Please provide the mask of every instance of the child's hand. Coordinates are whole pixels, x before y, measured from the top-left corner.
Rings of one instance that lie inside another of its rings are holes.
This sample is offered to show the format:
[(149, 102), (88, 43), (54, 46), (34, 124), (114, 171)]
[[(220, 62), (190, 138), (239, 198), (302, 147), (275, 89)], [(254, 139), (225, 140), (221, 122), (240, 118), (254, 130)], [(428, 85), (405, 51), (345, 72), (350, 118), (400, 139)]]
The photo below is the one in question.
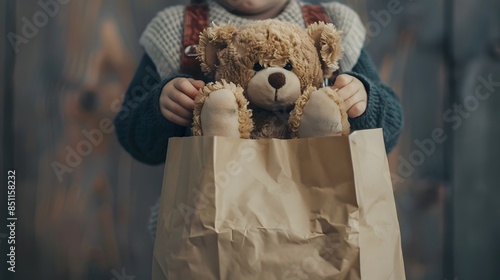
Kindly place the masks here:
[(175, 78), (166, 84), (163, 88), (160, 97), (160, 109), (163, 116), (170, 121), (179, 125), (186, 126), (190, 125), (192, 121), (194, 105), (194, 100), (200, 91), (198, 90), (205, 85), (204, 81), (185, 78)]
[(362, 82), (358, 79), (350, 75), (346, 74), (342, 74), (337, 77), (333, 86), (334, 89), (338, 89), (339, 96), (344, 100), (344, 106), (348, 114), (349, 118), (355, 118), (360, 116), (366, 111), (367, 105), (367, 93), (365, 88)]

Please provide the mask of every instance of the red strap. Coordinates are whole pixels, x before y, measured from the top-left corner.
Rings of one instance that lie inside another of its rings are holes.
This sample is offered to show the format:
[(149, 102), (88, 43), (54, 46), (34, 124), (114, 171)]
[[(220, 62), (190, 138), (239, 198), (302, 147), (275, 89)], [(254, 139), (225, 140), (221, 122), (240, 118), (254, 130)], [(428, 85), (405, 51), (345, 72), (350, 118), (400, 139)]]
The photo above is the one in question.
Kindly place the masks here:
[(316, 22), (321, 21), (325, 22), (326, 23), (331, 23), (331, 21), (323, 6), (319, 5), (303, 5), (302, 8), (302, 12), (306, 26)]
[(203, 74), (199, 62), (196, 58), (196, 47), (199, 41), (199, 35), (203, 30), (204, 28), (208, 27), (208, 7), (204, 4), (191, 4), (186, 6), (184, 22), (184, 31), (183, 44), (181, 52), (181, 72), (183, 73), (192, 75), (196, 79), (203, 79)]

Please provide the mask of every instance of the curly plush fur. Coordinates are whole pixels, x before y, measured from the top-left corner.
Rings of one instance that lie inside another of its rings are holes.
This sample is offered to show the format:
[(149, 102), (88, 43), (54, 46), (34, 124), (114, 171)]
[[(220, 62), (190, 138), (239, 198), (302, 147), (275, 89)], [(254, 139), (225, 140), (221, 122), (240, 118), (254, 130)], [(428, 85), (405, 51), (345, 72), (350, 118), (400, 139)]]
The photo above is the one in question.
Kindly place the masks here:
[(251, 133), (253, 129), (252, 111), (247, 108), (248, 102), (243, 95), (244, 89), (238, 86), (233, 83), (229, 83), (224, 80), (220, 82), (212, 83), (207, 85), (202, 89), (201, 94), (196, 97), (195, 102), (193, 122), (193, 126), (192, 131), (194, 136), (202, 136), (203, 132), (201, 124), (201, 111), (206, 99), (211, 92), (224, 88), (229, 89), (234, 93), (238, 107), (238, 115), (239, 131), (242, 138), (249, 138)]
[[(335, 91), (329, 88), (320, 88), (323, 78), (331, 76), (338, 68), (338, 62), (342, 55), (341, 35), (333, 25), (320, 22), (311, 25), (305, 30), (296, 25), (275, 20), (263, 20), (249, 25), (237, 27), (230, 24), (210, 27), (201, 33), (197, 53), (203, 71), (214, 78), (217, 83), (209, 84), (203, 88), (202, 93), (195, 101), (194, 119), (192, 131), (194, 135), (238, 135), (243, 138), (280, 138), (303, 137), (349, 134), (349, 126), (346, 113), (343, 109), (342, 102)], [(305, 119), (318, 128), (317, 132), (299, 128)]]

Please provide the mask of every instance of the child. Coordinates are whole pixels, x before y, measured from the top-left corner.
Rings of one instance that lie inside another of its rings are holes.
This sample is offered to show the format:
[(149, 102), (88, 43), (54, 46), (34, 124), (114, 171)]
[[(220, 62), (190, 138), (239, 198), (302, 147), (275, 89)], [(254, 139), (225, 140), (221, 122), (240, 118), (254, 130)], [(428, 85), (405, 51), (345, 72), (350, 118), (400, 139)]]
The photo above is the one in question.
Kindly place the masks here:
[[(158, 164), (165, 161), (168, 138), (176, 136), (184, 136), (189, 134), (189, 125), (191, 124), (194, 99), (206, 82), (194, 79), (187, 73), (180, 73), (181, 56), (179, 52), (182, 48), (184, 6), (174, 6), (161, 11), (149, 24), (141, 37), (140, 42), (145, 49), (145, 53), (127, 92), (121, 109), (115, 121), (115, 125), (119, 141), (134, 158), (147, 164)], [(391, 88), (383, 84), (369, 56), (363, 48), (365, 33), (364, 26), (355, 12), (343, 4), (333, 2), (322, 4), (332, 22), (343, 34), (344, 58), (339, 62), (342, 73), (335, 80), (333, 87), (337, 88), (347, 110), (352, 130), (375, 128), (383, 127), (385, 145), (388, 153), (395, 145), (402, 127), (402, 112), (399, 101)], [(245, 24), (254, 20), (272, 18), (295, 23), (305, 27), (300, 0), (206, 0), (209, 11), (209, 22), (221, 24), (229, 22), (233, 24)], [(155, 233), (158, 204), (152, 216), (150, 230)]]

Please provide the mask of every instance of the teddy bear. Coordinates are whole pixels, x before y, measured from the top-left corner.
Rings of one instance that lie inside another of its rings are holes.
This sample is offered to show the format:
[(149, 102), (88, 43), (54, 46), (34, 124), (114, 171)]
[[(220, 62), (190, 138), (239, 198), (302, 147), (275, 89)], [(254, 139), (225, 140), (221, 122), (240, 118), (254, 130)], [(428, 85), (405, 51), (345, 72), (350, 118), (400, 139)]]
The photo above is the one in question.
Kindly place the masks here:
[(320, 22), (312, 24), (305, 29), (295, 24), (269, 19), (241, 26), (236, 26), (229, 24), (212, 26), (201, 32), (196, 54), (203, 72), (215, 81), (206, 85), (195, 99), (192, 130), (194, 136), (222, 136), (257, 139), (262, 138), (277, 138), (281, 139), (344, 135), (349, 134), (350, 130), (347, 114), (342, 105), (343, 101), (332, 87), (321, 87), (323, 81), (339, 69), (338, 62), (344, 52), (341, 43), (342, 34), (333, 25)]

